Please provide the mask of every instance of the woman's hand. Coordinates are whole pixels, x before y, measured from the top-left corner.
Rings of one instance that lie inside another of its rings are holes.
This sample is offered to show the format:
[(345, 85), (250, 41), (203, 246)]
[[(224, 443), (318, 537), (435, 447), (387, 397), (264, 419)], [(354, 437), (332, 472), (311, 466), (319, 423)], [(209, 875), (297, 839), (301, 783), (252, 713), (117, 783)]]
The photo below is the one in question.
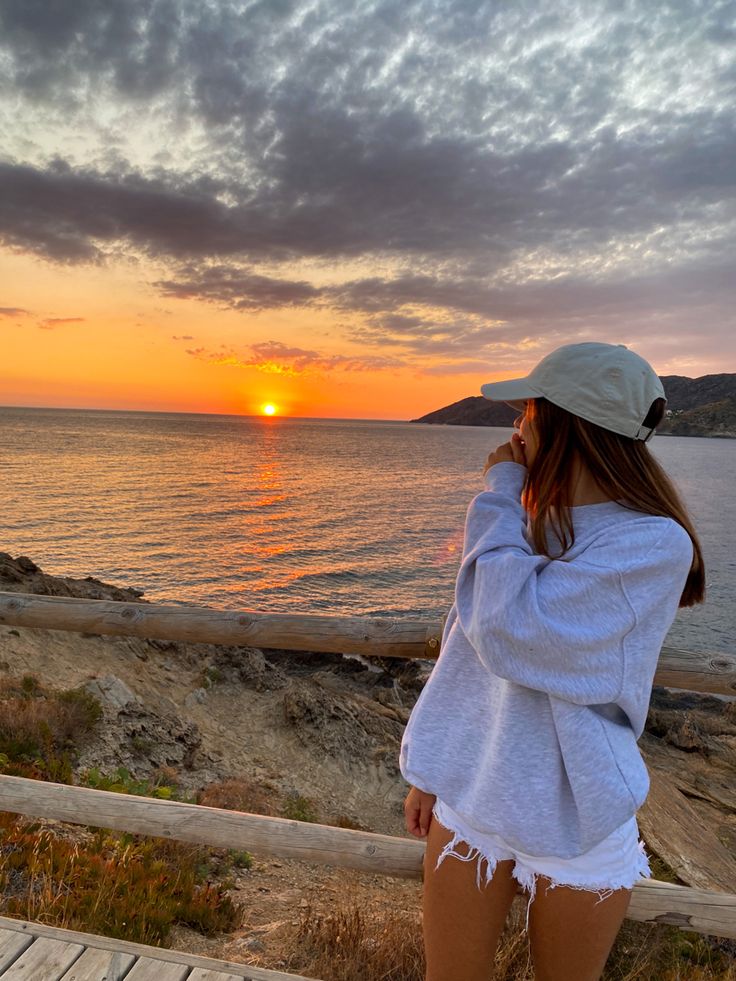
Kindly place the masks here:
[(490, 468), (497, 463), (502, 462), (516, 462), (526, 467), (525, 445), (518, 433), (514, 433), (512, 437), (511, 441), (501, 444), (489, 455), (483, 470), (484, 477)]
[(404, 802), (405, 821), (408, 832), (418, 837), (423, 837), (427, 835), (432, 817), (432, 809), (436, 800), (436, 796), (422, 791), (412, 786)]

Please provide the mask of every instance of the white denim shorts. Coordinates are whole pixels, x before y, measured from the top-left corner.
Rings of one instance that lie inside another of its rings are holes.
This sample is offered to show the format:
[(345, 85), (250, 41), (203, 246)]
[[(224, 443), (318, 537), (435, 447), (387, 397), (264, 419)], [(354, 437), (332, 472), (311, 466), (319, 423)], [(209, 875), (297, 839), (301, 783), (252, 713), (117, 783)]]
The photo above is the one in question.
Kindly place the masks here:
[[(635, 815), (587, 852), (572, 859), (532, 856), (512, 848), (501, 836), (491, 833), (481, 833), (469, 827), (456, 813), (438, 798), (433, 808), (433, 818), (454, 835), (440, 853), (435, 869), (449, 856), (466, 862), (477, 861), (477, 886), (481, 888), (481, 862), (486, 861), (485, 884), (491, 881), (498, 861), (514, 859), (515, 863), (512, 875), (529, 894), (525, 929), (528, 930), (529, 912), (536, 890), (536, 879), (539, 874), (552, 879), (546, 889), (563, 886), (597, 892), (601, 901), (609, 897), (618, 888), (632, 888), (640, 879), (652, 876), (644, 843), (639, 837), (638, 823)], [(466, 854), (460, 854), (457, 849), (462, 843), (468, 846)]]

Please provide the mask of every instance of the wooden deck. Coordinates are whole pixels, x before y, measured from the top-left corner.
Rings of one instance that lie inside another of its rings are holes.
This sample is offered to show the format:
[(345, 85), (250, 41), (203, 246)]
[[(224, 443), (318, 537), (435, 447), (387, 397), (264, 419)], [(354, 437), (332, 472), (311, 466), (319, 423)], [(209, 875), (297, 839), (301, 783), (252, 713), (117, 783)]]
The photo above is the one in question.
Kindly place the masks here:
[(31, 922), (0, 917), (0, 981), (244, 981), (311, 981), (303, 977), (185, 953), (51, 927)]

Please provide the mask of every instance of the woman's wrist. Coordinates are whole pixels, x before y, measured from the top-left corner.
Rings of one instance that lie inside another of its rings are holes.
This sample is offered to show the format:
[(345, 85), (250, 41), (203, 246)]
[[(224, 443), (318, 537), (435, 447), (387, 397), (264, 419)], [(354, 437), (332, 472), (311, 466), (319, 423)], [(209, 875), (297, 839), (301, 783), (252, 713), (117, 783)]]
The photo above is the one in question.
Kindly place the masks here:
[(503, 461), (495, 464), (486, 471), (484, 478), (484, 483), (487, 490), (507, 495), (519, 500), (527, 475), (527, 468), (522, 464), (509, 461)]

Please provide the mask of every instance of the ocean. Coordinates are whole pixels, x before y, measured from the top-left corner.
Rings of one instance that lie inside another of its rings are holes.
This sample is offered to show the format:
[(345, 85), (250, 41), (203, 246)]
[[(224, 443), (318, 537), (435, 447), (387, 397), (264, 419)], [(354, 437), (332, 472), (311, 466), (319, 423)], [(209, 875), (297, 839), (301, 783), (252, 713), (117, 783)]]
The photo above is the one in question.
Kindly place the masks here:
[[(176, 605), (200, 605), (223, 609), (436, 619), (450, 608), (462, 544), (465, 512), (471, 498), (482, 489), (482, 468), (489, 451), (510, 437), (511, 429), (443, 426), (399, 422), (0, 407), (0, 456), (4, 480), (4, 505), (0, 521), (0, 551), (30, 556), (46, 573), (83, 578), (90, 575), (112, 584), (142, 589), (147, 600)], [(677, 483), (696, 523), (707, 564), (708, 599), (702, 606), (679, 611), (666, 643), (684, 649), (731, 653), (736, 620), (736, 440), (655, 436), (648, 446)]]

